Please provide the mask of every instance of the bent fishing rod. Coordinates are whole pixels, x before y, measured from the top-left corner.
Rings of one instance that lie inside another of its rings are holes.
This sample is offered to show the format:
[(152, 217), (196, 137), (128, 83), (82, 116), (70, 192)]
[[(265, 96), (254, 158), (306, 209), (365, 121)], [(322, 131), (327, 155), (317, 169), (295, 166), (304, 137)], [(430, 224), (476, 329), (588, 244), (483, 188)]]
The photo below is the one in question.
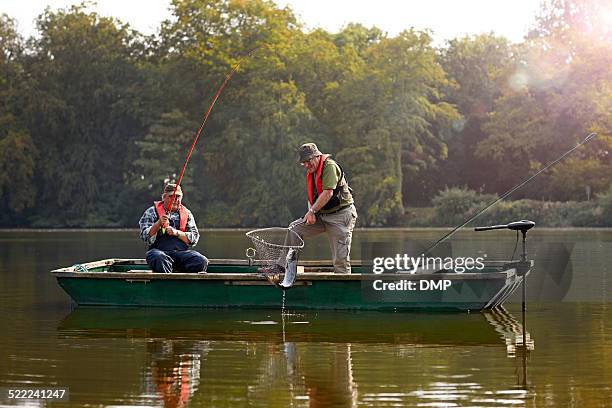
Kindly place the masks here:
[[(172, 198), (168, 210), (171, 211), (176, 197), (176, 192), (179, 187), (184, 175), (186, 168), (200, 136), (213, 108), (225, 87), (244, 60), (250, 57), (254, 52), (261, 47), (256, 47), (240, 58), (236, 64), (231, 69), (226, 76), (223, 82), (216, 92), (211, 103), (206, 111), (202, 121), (194, 138), (185, 160), (184, 164), (181, 170), (173, 192), (171, 196)], [(163, 228), (161, 233), (165, 233), (165, 228)]]
[(504, 199), (520, 188), (527, 184), (539, 175), (562, 160), (567, 156), (596, 137), (597, 133), (590, 133), (584, 140), (563, 154), (558, 158), (531, 176), (521, 182), (506, 192), (501, 196), (480, 210), (466, 221), (461, 224), (439, 239), (421, 254), (425, 255), (438, 246), (442, 242), (450, 237), (459, 230), (477, 218), (491, 207)]

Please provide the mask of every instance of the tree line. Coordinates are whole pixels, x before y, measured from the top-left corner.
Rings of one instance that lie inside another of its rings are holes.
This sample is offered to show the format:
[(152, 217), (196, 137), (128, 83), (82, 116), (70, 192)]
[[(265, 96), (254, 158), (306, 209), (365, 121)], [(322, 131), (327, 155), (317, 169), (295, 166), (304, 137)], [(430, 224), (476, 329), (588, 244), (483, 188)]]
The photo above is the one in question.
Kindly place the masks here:
[(544, 0), (536, 22), (523, 42), (516, 44), (492, 33), (454, 39), (435, 47), (430, 32), (408, 29), (393, 37), (378, 29), (350, 23), (337, 33), (305, 30), (291, 10), (263, 0), (172, 0), (172, 17), (162, 23), (155, 35), (143, 35), (117, 19), (96, 14), (83, 5), (57, 10), (46, 9), (37, 19), (37, 34), (24, 40), (17, 32), (15, 20), (4, 14), (0, 20), (0, 221), (3, 226), (61, 227), (134, 226), (145, 207), (158, 198), (165, 180), (176, 179), (206, 107), (232, 67), (243, 58), (240, 68), (222, 94), (203, 131), (182, 183), (186, 202), (203, 226), (248, 226), (283, 225), (304, 213), (306, 202), (304, 171), (297, 164), (297, 146), (311, 140), (341, 162), (355, 191), (361, 226), (395, 226), (406, 222), (406, 208), (430, 206), (434, 198), (455, 186), (485, 194), (501, 193), (563, 153), (593, 130), (600, 136), (513, 197), (547, 201), (587, 201), (605, 194), (610, 187), (612, 132), (612, 34), (604, 18), (609, 8), (604, 0)]

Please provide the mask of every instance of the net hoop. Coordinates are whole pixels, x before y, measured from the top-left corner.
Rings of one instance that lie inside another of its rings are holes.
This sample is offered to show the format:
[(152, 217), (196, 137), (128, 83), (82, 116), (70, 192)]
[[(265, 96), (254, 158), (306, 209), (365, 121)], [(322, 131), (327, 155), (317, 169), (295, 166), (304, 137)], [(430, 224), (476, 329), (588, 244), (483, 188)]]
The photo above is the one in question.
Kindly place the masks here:
[[(287, 249), (294, 249), (298, 250), (304, 248), (304, 242), (302, 238), (294, 231), (290, 228), (274, 227), (270, 228), (257, 229), (250, 231), (245, 234), (248, 238), (250, 238), (255, 245), (259, 244), (265, 246), (280, 249), (280, 250)], [(297, 244), (291, 245), (285, 244), (281, 244), (270, 242), (263, 238), (258, 235), (263, 234), (268, 234), (279, 233), (283, 232), (291, 237), (291, 241), (295, 242)]]

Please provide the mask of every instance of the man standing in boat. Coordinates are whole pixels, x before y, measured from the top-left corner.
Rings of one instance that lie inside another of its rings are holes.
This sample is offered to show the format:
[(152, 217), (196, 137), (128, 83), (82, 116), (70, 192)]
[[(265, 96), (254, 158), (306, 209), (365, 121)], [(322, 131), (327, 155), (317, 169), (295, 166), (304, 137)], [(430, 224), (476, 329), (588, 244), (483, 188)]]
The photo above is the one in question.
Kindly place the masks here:
[(303, 238), (309, 238), (327, 232), (330, 244), (333, 263), (335, 273), (351, 273), (350, 250), (353, 231), (357, 217), (353, 198), (342, 168), (338, 163), (331, 159), (329, 154), (322, 154), (314, 143), (305, 143), (298, 149), (299, 162), (306, 170), (306, 184), (309, 209), (302, 219), (294, 221), (291, 225), (293, 230)]
[(193, 273), (206, 271), (208, 264), (208, 259), (198, 252), (187, 248), (196, 245), (199, 239), (199, 234), (192, 212), (181, 203), (183, 194), (180, 186), (171, 183), (165, 185), (162, 195), (162, 201), (157, 201), (145, 211), (139, 222), (141, 239), (149, 245), (149, 249), (146, 255), (146, 260), (154, 272), (169, 273), (173, 271)]

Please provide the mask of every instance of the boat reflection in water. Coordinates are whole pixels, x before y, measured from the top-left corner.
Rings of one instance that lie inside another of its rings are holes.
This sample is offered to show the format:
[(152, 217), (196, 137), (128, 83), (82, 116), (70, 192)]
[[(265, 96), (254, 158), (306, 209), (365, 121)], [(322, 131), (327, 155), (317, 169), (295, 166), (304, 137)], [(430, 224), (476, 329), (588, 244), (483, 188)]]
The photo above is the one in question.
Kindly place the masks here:
[[(501, 358), (521, 356), (522, 370), (517, 366), (518, 379), (513, 392), (515, 397), (524, 398), (527, 392), (527, 353), (535, 346), (527, 333), (528, 346), (523, 353), (521, 325), (503, 308), (474, 314), (343, 312), (325, 311), (291, 314), (267, 311), (245, 310), (141, 309), (80, 308), (65, 317), (58, 329), (59, 337), (71, 343), (93, 344), (89, 340), (126, 339), (138, 349), (144, 348), (145, 358), (137, 362), (142, 365), (142, 386), (137, 399), (146, 403), (170, 407), (197, 406), (228, 405), (254, 401), (263, 406), (350, 407), (374, 402), (400, 403), (419, 398), (432, 403), (450, 398), (475, 398), (484, 387), (475, 380), (468, 382), (444, 382), (435, 370), (446, 364), (449, 376), (461, 370), (453, 367), (460, 355), (477, 348), (475, 355), (486, 353), (492, 348), (507, 347)], [(428, 383), (409, 383), (429, 370)]]

